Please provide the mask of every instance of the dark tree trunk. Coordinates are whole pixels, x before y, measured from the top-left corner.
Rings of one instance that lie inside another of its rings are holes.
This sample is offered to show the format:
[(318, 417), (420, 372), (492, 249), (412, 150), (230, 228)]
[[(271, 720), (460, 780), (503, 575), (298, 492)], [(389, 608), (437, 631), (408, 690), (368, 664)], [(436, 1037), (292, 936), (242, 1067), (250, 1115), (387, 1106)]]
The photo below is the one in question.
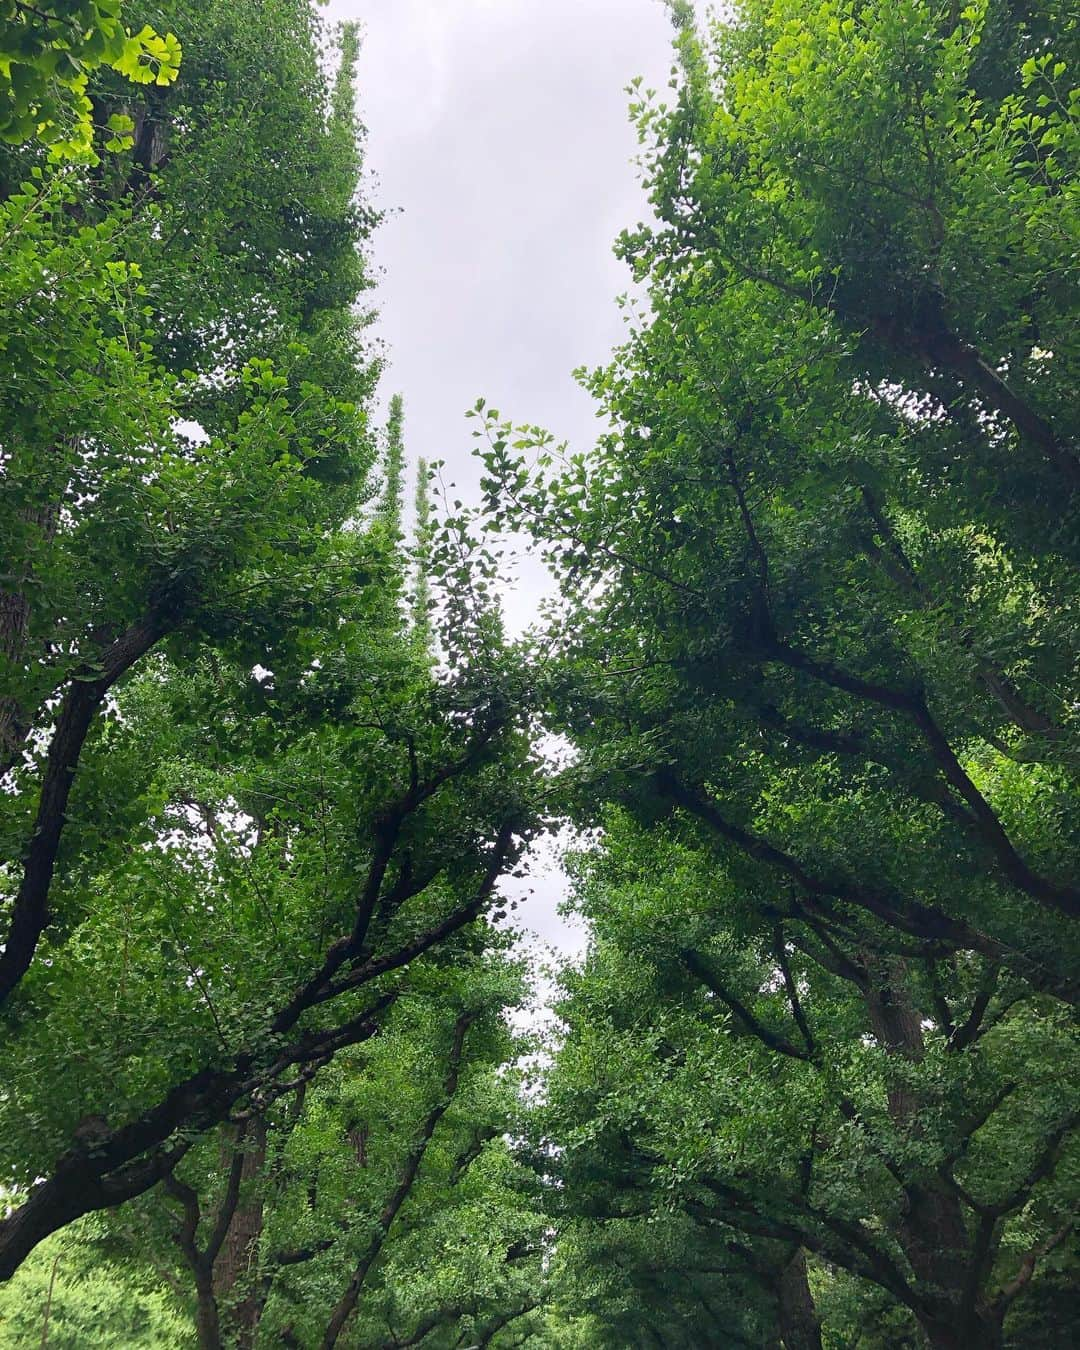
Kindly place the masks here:
[[(978, 1298), (972, 1307), (969, 1287), (972, 1258), (971, 1242), (959, 1197), (944, 1181), (928, 1177), (905, 1186), (906, 1211), (896, 1232), (922, 1296), (922, 1308), (916, 1314), (935, 1350), (994, 1350), (1001, 1345), (1000, 1322)], [(887, 968), (874, 968), (866, 990), (866, 1002), (874, 1035), (889, 1053), (917, 1063), (924, 1055), (924, 1043), (921, 1017), (911, 998), (904, 963), (894, 959)], [(889, 1085), (889, 1113), (900, 1128), (918, 1137), (921, 1100), (908, 1086)]]
[(940, 1323), (920, 1318), (920, 1322), (933, 1350), (1001, 1350), (1004, 1344), (1001, 1320), (984, 1303), (980, 1303), (969, 1317), (958, 1316), (954, 1322)]
[[(17, 666), (23, 655), (30, 608), (21, 592), (0, 591), (0, 654), (11, 667)], [(0, 771), (4, 772), (17, 761), (25, 737), (28, 720), (17, 699), (9, 695), (0, 695)]]
[(218, 1307), (213, 1288), (212, 1272), (206, 1266), (195, 1271), (197, 1303), (196, 1308), (196, 1326), (200, 1350), (222, 1350), (222, 1345)]
[(264, 1117), (255, 1116), (241, 1138), (235, 1138), (231, 1149), (243, 1149), (242, 1190), (214, 1268), (214, 1290), (219, 1303), (228, 1306), (227, 1321), (240, 1350), (248, 1350), (253, 1344), (264, 1302), (259, 1281), (256, 1281), (258, 1248), (263, 1226), (263, 1198), (252, 1186), (265, 1167), (267, 1132)]
[(808, 1282), (806, 1257), (803, 1248), (797, 1248), (781, 1272), (777, 1290), (778, 1296), (780, 1331), (785, 1350), (822, 1350), (820, 1323)]

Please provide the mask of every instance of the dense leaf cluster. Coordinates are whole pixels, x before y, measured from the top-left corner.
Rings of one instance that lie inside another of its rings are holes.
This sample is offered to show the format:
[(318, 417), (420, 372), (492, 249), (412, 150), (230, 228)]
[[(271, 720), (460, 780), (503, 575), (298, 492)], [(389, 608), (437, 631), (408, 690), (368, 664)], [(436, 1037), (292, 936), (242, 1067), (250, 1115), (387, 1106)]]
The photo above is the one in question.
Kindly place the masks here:
[[(677, 58), (669, 104), (637, 87), (634, 107), (652, 216), (618, 244), (644, 294), (608, 367), (582, 376), (611, 427), (592, 452), (573, 454), (477, 403), (484, 503), (436, 521), (422, 461), (409, 543), (403, 400), (378, 427), (371, 406), (381, 362), (364, 306), (374, 214), (358, 196), (362, 134), (353, 112), (357, 33), (343, 31), (329, 75), (323, 32), (303, 1), (173, 0), (145, 18), (184, 44), (115, 60), (116, 9), (88, 6), (82, 56), (56, 28), (67, 8), (13, 6), (24, 58), (116, 132), (101, 155), (48, 152), (50, 115), (0, 49), (0, 92), (37, 109), (0, 160), (0, 1179), (0, 1345), (449, 1347), (1037, 1350), (1075, 1342), (1080, 1187), (1077, 590), (1078, 23), (1057, 1), (751, 0), (712, 22), (673, 2)], [(556, 822), (577, 826), (568, 904), (589, 923), (588, 956), (561, 973), (554, 1033), (521, 1035), (528, 971), (501, 926), (530, 839)], [(498, 613), (500, 531), (531, 533), (559, 583), (541, 632), (509, 644)], [(533, 748), (545, 732), (570, 747), (560, 769)]]
[(585, 378), (614, 427), (594, 453), (569, 456), (532, 428), (512, 428), (480, 407), (490, 515), (534, 532), (561, 582), (551, 723), (581, 749), (567, 785), (573, 814), (602, 838), (579, 862), (575, 906), (593, 925), (589, 961), (565, 980), (567, 1036), (549, 1080), (553, 1164), (598, 1344), (839, 1344), (1048, 1345), (1074, 1270), (1077, 946), (1076, 493), (1076, 23), (1050, 6), (825, 3), (812, 9), (775, 0), (700, 31), (680, 8), (675, 100), (667, 107), (642, 94), (636, 111), (654, 223), (624, 234), (619, 248), (649, 292), (611, 366)]

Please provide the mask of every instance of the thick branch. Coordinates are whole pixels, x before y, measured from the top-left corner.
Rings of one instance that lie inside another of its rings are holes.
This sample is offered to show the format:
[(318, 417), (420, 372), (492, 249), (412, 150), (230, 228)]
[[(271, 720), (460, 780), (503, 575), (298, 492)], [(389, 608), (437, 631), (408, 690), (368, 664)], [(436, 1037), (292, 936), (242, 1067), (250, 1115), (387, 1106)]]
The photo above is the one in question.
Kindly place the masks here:
[(918, 1299), (890, 1256), (879, 1247), (873, 1236), (859, 1225), (805, 1205), (786, 1215), (768, 1214), (760, 1200), (714, 1178), (703, 1178), (703, 1184), (724, 1203), (721, 1212), (704, 1210), (705, 1217), (717, 1219), (750, 1235), (784, 1240), (811, 1250), (855, 1274), (872, 1280), (914, 1311), (918, 1310)]
[(891, 926), (928, 941), (947, 942), (959, 948), (976, 950), (999, 959), (1005, 954), (995, 940), (943, 912), (899, 896), (885, 896), (866, 887), (856, 886), (840, 879), (828, 881), (807, 871), (798, 859), (725, 818), (716, 805), (702, 790), (688, 787), (669, 772), (657, 776), (657, 784), (662, 793), (753, 858), (790, 875), (808, 895), (850, 903), (867, 911)]
[(50, 920), (48, 902), (71, 789), (85, 742), (97, 711), (109, 690), (164, 634), (170, 626), (163, 611), (153, 611), (127, 629), (102, 655), (99, 665), (75, 673), (65, 695), (47, 755), (33, 833), (25, 854), (22, 879), (14, 902), (9, 929), (0, 958), (0, 1006), (4, 1003), (29, 969), (41, 934)]
[(46, 1237), (88, 1212), (114, 1207), (144, 1192), (169, 1175), (200, 1134), (228, 1117), (234, 1103), (297, 1062), (330, 1049), (331, 1053), (377, 1034), (381, 1016), (397, 996), (396, 991), (383, 996), (361, 1014), (332, 1031), (307, 1035), (282, 1051), (277, 1060), (266, 1069), (258, 1069), (258, 1055), (250, 1050), (237, 1054), (230, 1069), (203, 1069), (172, 1088), (156, 1106), (89, 1147), (73, 1146), (58, 1161), (51, 1176), (33, 1187), (26, 1201), (0, 1222), (0, 1281), (10, 1277), (33, 1248)]
[(745, 1028), (773, 1052), (804, 1061), (811, 1060), (810, 1051), (800, 1049), (785, 1037), (764, 1026), (736, 997), (725, 988), (709, 965), (699, 953), (689, 949), (679, 953), (687, 969), (719, 998), (736, 1016)]

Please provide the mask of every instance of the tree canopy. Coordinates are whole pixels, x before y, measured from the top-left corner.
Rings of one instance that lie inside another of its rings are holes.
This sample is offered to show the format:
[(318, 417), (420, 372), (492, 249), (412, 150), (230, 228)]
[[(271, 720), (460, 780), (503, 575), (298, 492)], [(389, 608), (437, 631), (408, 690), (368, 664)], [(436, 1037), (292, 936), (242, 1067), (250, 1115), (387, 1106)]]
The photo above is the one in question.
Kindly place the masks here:
[[(358, 30), (327, 32), (307, 0), (170, 0), (164, 6), (14, 5), (0, 20), (0, 539), (0, 1346), (450, 1347), (1036, 1350), (1075, 1342), (1080, 1194), (1077, 586), (1080, 21), (1056, 1), (751, 0), (712, 18), (674, 2), (671, 98), (633, 87), (649, 216), (616, 245), (638, 287), (624, 341), (603, 369), (579, 373), (610, 429), (586, 450), (474, 406), (483, 501), (451, 510), (433, 498), (434, 469), (409, 454), (407, 391), (376, 403), (383, 362), (369, 303), (379, 216), (361, 192), (364, 134), (355, 111)], [(552, 1027), (536, 1024), (531, 964), (505, 922), (537, 836), (569, 830), (567, 906), (587, 922), (588, 953), (559, 971)], [(529, 636), (509, 640), (499, 610), (501, 536), (527, 534), (546, 557), (557, 591)]]

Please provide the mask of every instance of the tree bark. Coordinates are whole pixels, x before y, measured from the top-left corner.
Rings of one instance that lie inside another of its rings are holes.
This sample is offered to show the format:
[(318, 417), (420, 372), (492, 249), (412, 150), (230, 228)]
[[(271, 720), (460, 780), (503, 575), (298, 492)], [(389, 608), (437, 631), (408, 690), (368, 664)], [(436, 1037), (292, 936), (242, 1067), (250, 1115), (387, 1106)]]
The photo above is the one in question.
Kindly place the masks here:
[[(214, 1267), (214, 1290), (219, 1304), (227, 1307), (226, 1320), (240, 1350), (248, 1350), (253, 1344), (264, 1302), (253, 1278), (263, 1226), (263, 1198), (252, 1187), (263, 1171), (266, 1159), (267, 1127), (263, 1116), (255, 1115), (242, 1136), (233, 1135), (232, 1149), (222, 1153), (243, 1149), (241, 1192)], [(234, 1294), (240, 1294), (234, 1301), (230, 1302)]]
[(218, 1305), (214, 1294), (212, 1273), (208, 1270), (200, 1270), (195, 1271), (197, 1300), (196, 1311), (196, 1328), (201, 1350), (222, 1350), (222, 1345)]
[[(973, 1256), (971, 1242), (958, 1194), (944, 1182), (928, 1179), (909, 1182), (905, 1187), (906, 1208), (896, 1233), (917, 1281), (920, 1297), (919, 1321), (935, 1346), (972, 1349), (994, 1345), (978, 1314), (981, 1303), (966, 1311)], [(867, 962), (870, 973), (865, 998), (874, 1034), (887, 1053), (915, 1062), (922, 1060), (925, 1048), (920, 1015), (910, 996), (905, 962), (894, 958), (886, 964)], [(919, 1116), (923, 1104), (918, 1094), (903, 1083), (888, 1086), (889, 1114), (900, 1129), (917, 1136), (920, 1132)], [(976, 1333), (981, 1339), (968, 1339)]]
[(922, 1327), (933, 1350), (1002, 1350), (1004, 1342), (1001, 1324), (993, 1312), (983, 1305), (959, 1324), (941, 1324), (920, 1319)]
[(805, 1251), (801, 1247), (796, 1250), (781, 1272), (778, 1285), (778, 1296), (780, 1331), (785, 1350), (821, 1350), (822, 1345), (819, 1319), (809, 1286)]

